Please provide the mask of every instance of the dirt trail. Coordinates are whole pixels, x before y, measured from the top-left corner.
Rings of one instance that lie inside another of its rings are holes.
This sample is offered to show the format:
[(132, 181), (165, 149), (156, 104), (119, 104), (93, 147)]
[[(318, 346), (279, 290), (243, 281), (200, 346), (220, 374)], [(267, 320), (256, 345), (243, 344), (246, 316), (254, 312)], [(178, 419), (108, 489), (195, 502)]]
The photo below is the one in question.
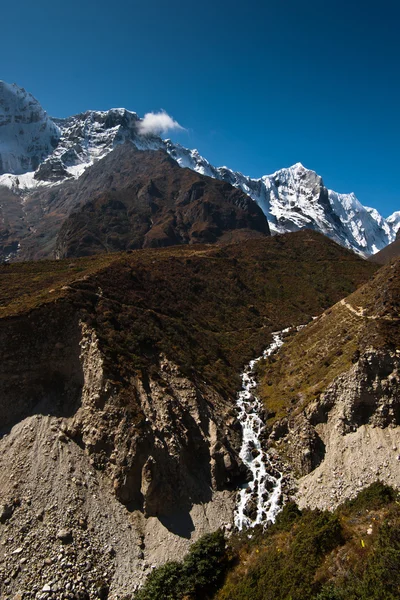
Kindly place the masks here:
[(365, 310), (361, 307), (354, 307), (345, 300), (347, 299), (342, 299), (340, 302), (341, 305), (346, 307), (352, 313), (359, 317), (371, 320), (377, 320), (398, 321), (400, 320), (400, 318), (396, 317), (385, 316), (375, 315), (366, 315)]

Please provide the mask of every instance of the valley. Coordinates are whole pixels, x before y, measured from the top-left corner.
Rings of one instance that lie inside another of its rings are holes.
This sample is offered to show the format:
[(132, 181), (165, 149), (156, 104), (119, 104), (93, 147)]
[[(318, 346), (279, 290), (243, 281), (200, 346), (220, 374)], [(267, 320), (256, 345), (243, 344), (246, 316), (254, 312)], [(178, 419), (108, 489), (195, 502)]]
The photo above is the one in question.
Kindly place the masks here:
[[(59, 591), (71, 580), (74, 594), (95, 594), (97, 573), (107, 573), (101, 580), (110, 598), (132, 593), (154, 567), (169, 558), (183, 557), (194, 540), (232, 522), (238, 487), (247, 474), (240, 455), (241, 429), (235, 406), (241, 369), (272, 341), (272, 332), (305, 323), (368, 279), (378, 268), (317, 233), (305, 231), (226, 245), (191, 246), (138, 250), (129, 253), (105, 254), (86, 258), (11, 264), (0, 267), (1, 403), (1, 500), (6, 512), (1, 526), (3, 596), (22, 587), (34, 595), (47, 585)], [(59, 541), (58, 530), (70, 531), (72, 542)], [(66, 572), (56, 567), (63, 559), (70, 565)], [(92, 566), (86, 575), (81, 567), (83, 560)], [(43, 555), (43, 566), (33, 557)], [(51, 504), (52, 489), (58, 492)]]
[(215, 167), (197, 152), (161, 136), (160, 120), (183, 130), (165, 111), (140, 116), (126, 109), (90, 110), (62, 119), (49, 117), (38, 101), (21, 87), (0, 82), (0, 598), (6, 600), (387, 600), (399, 599), (400, 379), (400, 307), (399, 210), (386, 218), (354, 196), (327, 189), (321, 176), (299, 163), (255, 179), (225, 167)]

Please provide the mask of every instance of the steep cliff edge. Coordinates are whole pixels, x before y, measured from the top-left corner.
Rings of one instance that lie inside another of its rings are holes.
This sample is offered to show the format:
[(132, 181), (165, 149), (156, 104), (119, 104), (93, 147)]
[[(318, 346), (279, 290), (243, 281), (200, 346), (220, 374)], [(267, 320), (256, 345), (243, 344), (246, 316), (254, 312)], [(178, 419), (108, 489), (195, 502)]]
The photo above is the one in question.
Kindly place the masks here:
[(398, 314), (400, 295), (399, 283), (400, 265), (398, 261), (381, 270), (362, 288), (324, 313), (287, 343), (274, 361), (264, 366), (261, 389), (266, 408), (269, 412), (270, 441), (288, 461), (298, 485), (297, 500), (300, 506), (306, 506), (332, 509), (345, 499), (355, 496), (358, 491), (374, 481), (378, 480), (400, 489), (400, 453), (399, 446), (400, 422), (400, 320)]
[(224, 246), (187, 246), (103, 256), (88, 259), (16, 264), (1, 267), (0, 340), (0, 407), (1, 429), (0, 478), (1, 596), (12, 596), (22, 590), (58, 598), (68, 590), (69, 598), (121, 598), (136, 587), (155, 565), (183, 555), (196, 537), (232, 521), (237, 485), (245, 477), (239, 456), (241, 434), (234, 407), (241, 367), (269, 344), (271, 331), (306, 321), (368, 278), (377, 268), (312, 231)]

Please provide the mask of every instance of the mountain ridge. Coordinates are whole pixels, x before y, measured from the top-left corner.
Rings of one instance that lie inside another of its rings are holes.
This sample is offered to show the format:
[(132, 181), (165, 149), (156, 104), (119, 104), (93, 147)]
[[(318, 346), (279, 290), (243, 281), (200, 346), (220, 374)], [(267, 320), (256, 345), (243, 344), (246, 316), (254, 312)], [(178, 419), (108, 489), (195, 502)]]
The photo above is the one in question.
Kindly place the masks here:
[[(215, 167), (195, 150), (189, 150), (169, 139), (163, 140), (155, 135), (141, 135), (139, 128), (141, 121), (137, 113), (119, 108), (106, 111), (87, 111), (71, 117), (51, 120), (58, 133), (57, 143), (53, 151), (49, 151), (33, 172), (27, 170), (23, 173), (3, 173), (0, 177), (0, 186), (5, 186), (18, 195), (27, 196), (33, 191), (55, 186), (61, 182), (79, 178), (88, 167), (113, 150), (116, 146), (127, 141), (131, 142), (140, 150), (151, 150), (164, 149), (182, 166), (211, 177), (223, 180), (240, 189), (258, 203), (268, 220), (272, 233), (281, 233), (307, 228), (316, 229), (343, 245), (364, 256), (376, 253), (394, 240), (400, 225), (400, 214), (396, 212), (385, 220), (376, 209), (363, 206), (353, 194), (341, 194), (327, 189), (319, 175), (297, 163), (293, 166), (259, 178), (252, 178), (224, 167)], [(2, 88), (11, 86), (0, 82), (0, 100)], [(14, 89), (17, 97), (19, 89), (16, 85)]]

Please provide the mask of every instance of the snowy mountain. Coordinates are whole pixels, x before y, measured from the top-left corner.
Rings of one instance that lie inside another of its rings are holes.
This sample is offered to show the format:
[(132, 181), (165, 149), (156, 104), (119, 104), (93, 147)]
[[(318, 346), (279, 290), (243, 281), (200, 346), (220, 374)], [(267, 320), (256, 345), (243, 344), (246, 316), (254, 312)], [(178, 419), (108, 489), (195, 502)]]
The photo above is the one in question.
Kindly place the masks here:
[(14, 84), (10, 85), (0, 81), (0, 174), (7, 173), (19, 174), (37, 169), (41, 162), (53, 152), (60, 139), (60, 131), (56, 124), (49, 118), (36, 99), (22, 88)]
[(241, 189), (259, 204), (267, 218), (273, 234), (309, 228), (322, 232), (339, 243), (365, 256), (375, 253), (394, 240), (400, 227), (400, 212), (396, 212), (385, 220), (376, 209), (364, 207), (353, 194), (341, 194), (326, 188), (321, 177), (299, 163), (257, 179), (250, 178), (226, 167), (214, 167), (195, 150), (190, 150), (154, 135), (141, 135), (139, 125), (142, 121), (136, 113), (123, 109), (113, 109), (106, 111), (90, 111), (64, 119), (50, 119), (37, 101), (24, 90), (15, 85), (0, 82), (0, 185), (6, 186), (17, 196), (29, 195), (35, 189), (57, 185), (63, 182), (80, 177), (87, 168), (110, 152), (118, 145), (127, 141), (132, 143), (139, 149), (164, 149), (183, 167), (189, 168), (201, 174), (225, 181)]
[(325, 187), (322, 179), (318, 174), (299, 163), (258, 179), (253, 179), (225, 167), (215, 168), (195, 150), (188, 150), (165, 139), (165, 148), (178, 162), (183, 167), (187, 167), (209, 176), (225, 180), (235, 186), (240, 188), (259, 204), (268, 219), (272, 233), (281, 233), (307, 228), (319, 231), (346, 247), (366, 256), (375, 253), (395, 239), (397, 231), (400, 227), (400, 210), (386, 219), (381, 216), (376, 209), (365, 207), (360, 203), (354, 194), (340, 194)]
[(392, 215), (387, 218), (386, 221), (395, 233), (397, 235), (400, 228), (400, 211), (395, 211)]

